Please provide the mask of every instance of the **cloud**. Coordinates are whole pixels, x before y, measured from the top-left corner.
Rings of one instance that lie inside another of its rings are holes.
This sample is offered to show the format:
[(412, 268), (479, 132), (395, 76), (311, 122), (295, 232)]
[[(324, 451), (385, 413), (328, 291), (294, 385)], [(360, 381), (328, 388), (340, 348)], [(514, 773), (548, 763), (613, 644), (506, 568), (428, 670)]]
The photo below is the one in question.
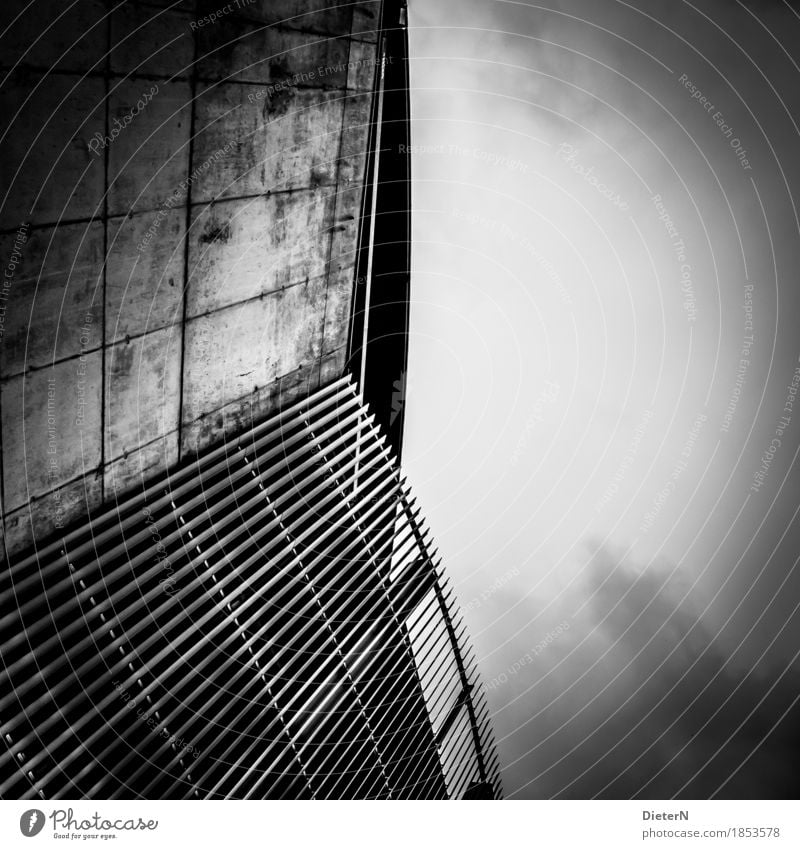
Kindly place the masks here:
[(767, 652), (762, 662), (750, 670), (736, 664), (731, 652), (694, 607), (689, 584), (669, 562), (634, 564), (606, 546), (591, 552), (585, 575), (569, 599), (561, 598), (560, 607), (582, 608), (565, 639), (555, 642), (537, 665), (514, 677), (501, 699), (519, 699), (497, 715), (498, 730), (516, 728), (501, 744), (508, 761), (514, 761), (506, 778), (509, 791), (524, 785), (519, 797), (691, 798), (796, 798), (799, 789), (795, 766), (800, 749), (797, 699), (800, 694), (800, 674)]
[[(798, 311), (796, 287), (774, 271), (799, 264), (795, 211), (789, 190), (800, 174), (793, 123), (800, 101), (788, 45), (800, 21), (789, 4), (712, 0), (699, 6), (660, 0), (639, 4), (574, 0), (543, 5), (475, 0), (422, 0), (411, 5), (414, 142), (496, 151), (530, 165), (529, 175), (491, 168), (470, 157), (420, 156), (415, 163), (415, 328), (410, 367), (425, 402), (408, 410), (412, 440), (406, 439), (406, 465), (466, 602), (511, 567), (520, 566), (522, 576), (469, 616), (488, 681), (505, 674), (507, 682), (490, 692), (508, 792), (525, 797), (797, 796), (790, 758), (798, 752), (797, 670), (784, 668), (794, 648), (789, 628), (778, 634), (797, 597), (798, 575), (773, 603), (770, 595), (788, 569), (777, 556), (747, 600), (750, 582), (768, 560), (767, 537), (795, 555), (798, 549), (792, 497), (740, 503), (769, 439), (798, 355), (789, 317)], [(675, 561), (636, 562), (594, 542), (578, 563), (573, 552), (577, 528), (592, 527), (620, 542), (632, 537), (684, 448), (687, 431), (702, 408), (715, 420), (727, 407), (736, 378), (742, 334), (742, 285), (757, 283), (761, 361), (754, 361), (737, 410), (736, 431), (714, 448), (713, 427), (694, 451), (691, 470), (641, 546), (665, 546)], [(690, 256), (700, 315), (693, 337), (687, 330), (674, 250), (651, 199), (656, 192), (665, 200)], [(538, 387), (548, 377), (563, 386), (563, 416), (537, 432), (522, 464), (508, 467)], [(648, 440), (614, 502), (598, 517), (591, 511), (609, 483), (643, 409), (655, 410)], [(630, 203), (636, 232), (596, 189), (555, 155), (562, 141), (576, 145), (579, 162)], [(573, 304), (547, 300), (549, 283), (519, 247), (528, 238), (557, 270)], [(796, 444), (795, 430), (772, 473), (777, 488)], [(520, 662), (567, 617), (570, 626), (529, 661)], [(470, 215), (513, 229), (520, 239), (499, 238), (500, 226), (466, 226)], [(472, 323), (469, 335), (446, 320), (461, 307)], [(710, 114), (680, 81), (684, 75), (715, 108)], [(479, 306), (488, 300), (502, 310), (502, 321), (491, 321)], [(430, 451), (430, 432), (461, 452)], [(768, 362), (780, 300), (782, 316), (773, 361)], [(747, 170), (734, 150), (733, 137), (747, 149)], [(706, 613), (707, 600), (722, 586), (726, 590)], [(741, 600), (742, 604), (722, 634), (716, 632)], [(732, 653), (752, 626), (743, 649)]]

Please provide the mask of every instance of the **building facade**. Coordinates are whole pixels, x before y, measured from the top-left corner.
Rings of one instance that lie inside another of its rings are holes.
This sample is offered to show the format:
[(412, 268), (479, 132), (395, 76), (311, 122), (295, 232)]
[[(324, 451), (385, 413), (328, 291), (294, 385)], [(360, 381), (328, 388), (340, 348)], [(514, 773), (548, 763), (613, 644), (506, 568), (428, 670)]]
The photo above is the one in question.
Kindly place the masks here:
[[(0, 798), (500, 798), (501, 787), (486, 703), (456, 601), (400, 468), (408, 323), (410, 216), (407, 34), (402, 3), (303, 3), (286, 1), (243, 4), (224, 16), (209, 3), (86, 3), (73, 53), (40, 46), (10, 57), (22, 88), (93, 85), (82, 116), (92, 129), (93, 104), (102, 114), (95, 135), (80, 136), (103, 170), (90, 158), (66, 203), (68, 222), (23, 180), (8, 187), (14, 213), (27, 227), (14, 289), (15, 333), (5, 340), (2, 382), (4, 562), (1, 567)], [(16, 149), (19, 175), (38, 156), (67, 168), (53, 150)], [(34, 110), (22, 125), (23, 142), (47, 121)], [(148, 102), (113, 99), (147, 82)], [(74, 261), (96, 235), (87, 264)], [(53, 311), (58, 297), (74, 311)]]
[(431, 547), (430, 538), (386, 441), (349, 377), (332, 383), (148, 486), (143, 492), (15, 563), (4, 578), (2, 710), (5, 751), (0, 757), (2, 798), (427, 798), (498, 797), (500, 788), (487, 711), (456, 604)]

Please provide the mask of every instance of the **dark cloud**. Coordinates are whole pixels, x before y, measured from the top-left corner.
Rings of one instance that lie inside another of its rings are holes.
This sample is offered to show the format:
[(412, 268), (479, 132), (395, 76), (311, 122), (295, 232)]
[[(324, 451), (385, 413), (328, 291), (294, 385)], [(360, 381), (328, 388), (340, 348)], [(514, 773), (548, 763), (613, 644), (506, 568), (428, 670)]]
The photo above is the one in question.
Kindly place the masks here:
[[(739, 665), (722, 635), (713, 633), (691, 601), (688, 583), (668, 563), (642, 564), (622, 563), (619, 553), (601, 547), (591, 555), (584, 581), (571, 600), (578, 606), (588, 599), (565, 640), (556, 641), (537, 664), (512, 677), (495, 702), (519, 700), (497, 714), (498, 731), (518, 727), (500, 745), (511, 765), (506, 776), (507, 790), (522, 797), (689, 798), (797, 798), (796, 761), (800, 752), (800, 673), (779, 661), (767, 649), (762, 662), (750, 669)], [(795, 631), (800, 624), (796, 618), (786, 626)]]

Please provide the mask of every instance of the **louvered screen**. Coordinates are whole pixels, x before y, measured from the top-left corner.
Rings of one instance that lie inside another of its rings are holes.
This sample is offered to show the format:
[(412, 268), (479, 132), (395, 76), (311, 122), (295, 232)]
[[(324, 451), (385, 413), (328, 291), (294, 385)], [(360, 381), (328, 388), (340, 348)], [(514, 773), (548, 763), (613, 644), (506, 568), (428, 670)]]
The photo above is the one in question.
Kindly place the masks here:
[[(240, 436), (186, 464), (41, 549), (2, 567), (0, 723), (5, 747), (0, 758), (0, 795), (4, 798), (435, 798), (501, 794), (486, 708), (454, 604), (428, 548), (427, 535), (394, 462), (349, 379), (343, 378)], [(448, 698), (446, 705), (430, 701), (431, 680)]]

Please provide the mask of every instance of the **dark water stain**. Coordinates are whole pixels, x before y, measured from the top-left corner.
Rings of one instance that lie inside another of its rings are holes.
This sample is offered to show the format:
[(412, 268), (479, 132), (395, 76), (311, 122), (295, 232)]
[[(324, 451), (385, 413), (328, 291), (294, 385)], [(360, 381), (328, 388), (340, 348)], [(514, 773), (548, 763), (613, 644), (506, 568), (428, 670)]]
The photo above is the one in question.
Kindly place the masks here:
[(217, 242), (227, 243), (231, 237), (231, 230), (229, 221), (221, 224), (211, 220), (203, 233), (200, 235), (200, 242), (204, 244), (209, 244)]

